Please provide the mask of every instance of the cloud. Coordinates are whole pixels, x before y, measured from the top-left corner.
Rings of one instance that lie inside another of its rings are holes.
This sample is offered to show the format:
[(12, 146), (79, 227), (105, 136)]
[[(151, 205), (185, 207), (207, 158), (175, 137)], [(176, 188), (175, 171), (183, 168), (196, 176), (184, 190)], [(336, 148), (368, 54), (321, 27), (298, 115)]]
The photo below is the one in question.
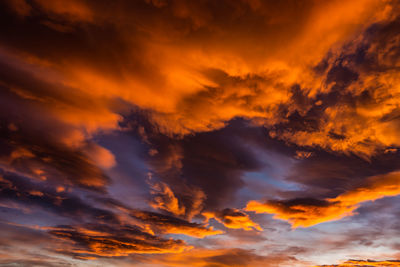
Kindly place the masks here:
[(329, 153), (315, 148), (312, 157), (297, 161), (288, 172), (284, 180), (299, 184), (303, 188), (307, 188), (306, 193), (303, 189), (293, 197), (331, 198), (336, 196), (362, 184), (370, 177), (398, 170), (398, 153), (382, 153), (368, 160), (361, 158), (356, 155), (345, 155), (341, 153)]
[(182, 234), (194, 237), (201, 238), (208, 236), (221, 234), (224, 232), (219, 230), (214, 230), (213, 227), (206, 227), (206, 225), (197, 223), (190, 222), (174, 217), (157, 213), (145, 211), (134, 210), (129, 214), (133, 217), (143, 222), (148, 224), (156, 230), (161, 231), (161, 233), (172, 234)]
[[(331, 52), (317, 65), (316, 70), (323, 78), (321, 91), (310, 99), (310, 94), (306, 99), (316, 101), (312, 104), (305, 102), (302, 108), (306, 108), (303, 115), (297, 108), (296, 117), (289, 118), (289, 122), (285, 123), (272, 134), (276, 137), (305, 147), (321, 147), (325, 149), (347, 153), (354, 153), (367, 159), (389, 147), (399, 145), (399, 139), (396, 133), (399, 123), (397, 119), (398, 110), (397, 65), (393, 59), (398, 57), (398, 30), (399, 19), (396, 14), (382, 21), (374, 24), (342, 46), (340, 50)], [(393, 9), (397, 8), (395, 3)], [(304, 124), (299, 127), (300, 122)]]
[(49, 190), (20, 177), (14, 175), (4, 174), (0, 181), (2, 186), (0, 199), (6, 203), (6, 206), (10, 206), (10, 203), (19, 203), (26, 207), (38, 207), (51, 212), (56, 215), (62, 216), (76, 220), (87, 220), (99, 223), (100, 222), (107, 223), (115, 227), (119, 227), (124, 220), (122, 216), (130, 216), (138, 221), (127, 221), (143, 228), (143, 231), (156, 232), (163, 234), (183, 234), (199, 238), (211, 235), (216, 235), (224, 232), (214, 229), (203, 224), (194, 223), (181, 219), (175, 217), (152, 212), (137, 210), (133, 210), (122, 205), (114, 200), (108, 200), (109, 205), (119, 208), (118, 210), (110, 211), (105, 207), (99, 208), (85, 202), (81, 198), (65, 192), (57, 192), (56, 188)]
[(33, 266), (53, 267), (64, 267), (73, 266), (73, 265), (61, 261), (51, 260), (45, 260), (47, 259), (39, 260), (20, 259), (17, 259), (13, 260), (0, 260), (2, 266), (7, 267), (11, 267), (16, 265), (24, 267)]
[(40, 0), (36, 0), (33, 2), (45, 11), (45, 12), (60, 18), (64, 18), (68, 21), (93, 21), (93, 14), (89, 7), (85, 5), (82, 1), (77, 1), (75, 0), (71, 1), (66, 5), (60, 1), (57, 0), (50, 3), (46, 1)]
[(64, 185), (75, 185), (94, 190), (104, 190), (105, 185), (109, 184), (109, 179), (93, 160), (81, 151), (71, 148), (39, 138), (35, 140), (35, 136), (26, 136), (24, 131), (19, 131), (10, 135), (6, 135), (8, 140), (13, 142), (3, 144), (3, 152), (0, 159), (1, 164), (7, 167), (2, 167), (6, 170), (23, 174), (35, 180), (47, 180)]
[(69, 249), (57, 249), (59, 253), (71, 254), (78, 258), (85, 259), (94, 259), (98, 257), (119, 257), (137, 253), (142, 254), (173, 253), (178, 253), (190, 248), (182, 240), (164, 239), (160, 238), (131, 227), (120, 227), (119, 229), (111, 228), (108, 226), (97, 225), (88, 229), (84, 228), (78, 228), (71, 226), (65, 226), (55, 227), (48, 232), (58, 238), (73, 241), (73, 246)]
[(151, 124), (146, 116), (139, 113), (127, 118), (127, 127), (131, 128), (137, 132), (145, 133), (146, 139), (150, 147), (158, 152), (148, 157), (148, 162), (151, 168), (153, 177), (162, 181), (168, 185), (181, 205), (185, 208), (185, 216), (193, 217), (204, 209), (210, 209), (219, 208), (234, 199), (234, 193), (244, 184), (240, 176), (247, 171), (255, 171), (262, 167), (254, 152), (247, 147), (247, 140), (243, 139), (241, 143), (236, 141), (241, 140), (240, 127), (251, 128), (246, 122), (240, 123), (237, 127), (227, 128), (216, 131), (198, 134), (177, 139), (161, 133)]
[(203, 212), (202, 215), (205, 216), (207, 221), (212, 218), (223, 224), (225, 227), (233, 229), (243, 229), (247, 231), (255, 230), (262, 231), (262, 228), (256, 223), (252, 221), (249, 215), (237, 209), (231, 209), (227, 208), (220, 211), (212, 212)]
[[(51, 226), (28, 226), (24, 225), (18, 226), (38, 231), (45, 231), (58, 240), (72, 241), (53, 245), (52, 252), (64, 254), (79, 259), (93, 260), (100, 257), (120, 257), (132, 254), (177, 253), (193, 248), (181, 240), (161, 237), (165, 234), (183, 234), (198, 238), (223, 233), (204, 225), (190, 222), (170, 216), (138, 210), (129, 210), (111, 198), (108, 203), (121, 208), (110, 212), (106, 207), (100, 208), (94, 206), (71, 194), (64, 192), (58, 192), (56, 188), (50, 190), (23, 178), (8, 174), (3, 174), (1, 181), (1, 202), (5, 204), (1, 208), (19, 209), (19, 206), (14, 206), (10, 203), (19, 203), (24, 207), (31, 207), (37, 211), (38, 207), (50, 213), (46, 216), (50, 219), (50, 214), (71, 219), (66, 221), (82, 223), (78, 224)], [(131, 216), (132, 220), (125, 220), (124, 215)], [(99, 206), (107, 201), (97, 202)], [(89, 223), (81, 224), (85, 221)]]
[(131, 218), (131, 220), (123, 219), (151, 233), (168, 234), (181, 234), (199, 238), (203, 238), (207, 236), (222, 234), (223, 232), (219, 230), (214, 230), (213, 227), (208, 227), (208, 225), (201, 223), (192, 222), (185, 219), (156, 212), (136, 209), (131, 208), (114, 199), (108, 198), (96, 198), (97, 201), (104, 204), (109, 207), (118, 210)]
[(275, 214), (274, 218), (288, 221), (294, 228), (299, 227), (309, 227), (324, 222), (336, 220), (340, 219), (344, 217), (354, 215), (356, 209), (359, 208), (360, 204), (367, 201), (373, 201), (381, 198), (393, 196), (400, 194), (400, 188), (398, 185), (400, 177), (400, 173), (396, 171), (390, 173), (371, 177), (366, 181), (364, 185), (353, 189), (341, 194), (334, 198), (328, 198), (323, 200), (313, 199), (272, 200), (268, 201), (264, 203), (253, 200), (247, 203), (245, 210), (249, 211), (253, 211), (257, 213), (266, 213)]
[(383, 267), (388, 266), (398, 266), (400, 265), (400, 261), (394, 260), (381, 261), (367, 260), (348, 260), (341, 264), (335, 265), (320, 265), (315, 267), (320, 267), (324, 266), (329, 267), (353, 267), (351, 266), (366, 267), (379, 266)]
[(52, 188), (36, 182), (33, 182), (29, 179), (11, 173), (1, 172), (0, 181), (2, 186), (1, 189), (0, 201), (7, 203), (20, 203), (22, 207), (35, 208), (40, 208), (60, 216), (75, 219), (82, 219), (87, 218), (95, 220), (113, 223), (119, 222), (117, 216), (111, 212), (105, 209), (94, 207), (87, 203), (79, 197), (73, 194), (66, 192), (57, 192), (57, 188)]
[[(0, 156), (1, 163), (11, 170), (20, 172), (37, 179), (47, 179), (64, 184), (72, 184), (96, 190), (104, 190), (104, 186), (109, 183), (109, 179), (99, 167), (104, 168), (111, 167), (115, 162), (112, 155), (103, 148), (91, 141), (86, 141), (85, 136), (81, 131), (62, 122), (54, 119), (53, 115), (47, 113), (44, 107), (31, 102), (27, 99), (20, 99), (17, 94), (10, 91), (10, 87), (6, 87), (0, 92), (2, 96), (1, 115), (1, 142), (2, 152)], [(51, 90), (47, 84), (34, 80), (29, 82), (30, 76), (22, 75), (26, 77), (24, 81), (32, 87)], [(7, 74), (8, 79), (15, 78), (18, 82), (22, 80)], [(25, 108), (15, 108), (21, 105)]]
[(116, 164), (115, 156), (108, 150), (107, 149), (96, 144), (90, 143), (87, 145), (87, 149), (83, 148), (90, 159), (91, 158), (95, 163), (98, 166), (105, 169), (109, 169), (115, 166)]
[(290, 256), (280, 255), (270, 255), (266, 256), (260, 255), (251, 250), (236, 248), (233, 249), (216, 249), (212, 250), (202, 249), (198, 249), (174, 255), (168, 255), (161, 257), (155, 257), (149, 261), (150, 263), (157, 264), (164, 266), (198, 266), (202, 267), (211, 266), (221, 267), (234, 266), (275, 266), (279, 265), (292, 264), (297, 262), (296, 258)]
[[(52, 116), (51, 122), (62, 123), (70, 134), (62, 139), (88, 138), (87, 134), (107, 129), (116, 129), (122, 114), (134, 105), (148, 112), (151, 123), (158, 126), (158, 130), (169, 135), (210, 131), (224, 127), (234, 118), (243, 117), (269, 128), (271, 136), (302, 146), (315, 146), (330, 150), (370, 156), (378, 150), (397, 145), (396, 124), (396, 96), (388, 93), (396, 82), (395, 63), (388, 58), (395, 58), (396, 39), (385, 37), (385, 32), (396, 34), (395, 4), (364, 1), (342, 5), (335, 2), (330, 4), (307, 2), (300, 6), (293, 2), (286, 3), (291, 9), (276, 3), (243, 1), (234, 4), (225, 2), (229, 16), (208, 1), (196, 4), (179, 1), (166, 2), (158, 5), (151, 2), (132, 3), (121, 1), (105, 8), (104, 3), (73, 1), (66, 6), (56, 1), (51, 4), (40, 1), (9, 1), (9, 6), (19, 14), (23, 14), (24, 20), (14, 21), (13, 14), (4, 9), (4, 26), (2, 30), (6, 33), (11, 29), (21, 34), (5, 34), (8, 38), (2, 40), (2, 84), (12, 92), (14, 101), (32, 105), (32, 110), (41, 109)], [(170, 143), (170, 150), (181, 150), (168, 155), (169, 162), (183, 160), (184, 168), (176, 167), (186, 176), (186, 172), (197, 167), (184, 155), (191, 147), (182, 148), (182, 144), (172, 145), (172, 140), (165, 140)], [(190, 174), (195, 183), (207, 195), (206, 205), (218, 202), (212, 190), (230, 194), (235, 189), (211, 188), (196, 175)], [(96, 163), (107, 168), (114, 165), (112, 157), (103, 153), (103, 158), (92, 158)], [(100, 187), (105, 185), (105, 180), (85, 181), (86, 186)], [(362, 32), (351, 43), (346, 40), (356, 32)], [(178, 199), (183, 189), (171, 188)], [(138, 20), (131, 19), (131, 13), (125, 10), (136, 11)], [(384, 110), (384, 114), (368, 112), (374, 110)], [(333, 15), (329, 21), (321, 13)], [(70, 28), (67, 32), (58, 30), (63, 26)], [(239, 179), (235, 178), (233, 184), (240, 185)], [(35, 38), (25, 32), (36, 32)], [(369, 88), (363, 92), (356, 88)], [(334, 15), (340, 13), (340, 20)], [(70, 60), (63, 60), (65, 54)]]
[(184, 214), (185, 212), (185, 208), (179, 205), (179, 201), (171, 190), (165, 183), (157, 183), (153, 185), (152, 184), (152, 189), (151, 194), (155, 195), (153, 201), (149, 204), (154, 208), (164, 210), (169, 212), (175, 215), (180, 216)]
[(24, 0), (9, 0), (8, 2), (7, 0), (7, 5), (15, 12), (19, 15), (21, 16), (25, 16), (29, 15), (32, 9), (32, 7)]
[[(102, 105), (79, 105), (79, 117), (75, 106), (65, 105), (71, 112), (53, 105), (51, 111), (70, 123), (78, 123), (88, 127), (113, 127), (119, 116), (113, 108), (113, 100), (117, 98), (151, 111), (153, 120), (164, 132), (183, 134), (219, 129), (235, 117), (253, 118), (269, 125), (282, 121), (278, 114), (282, 104), (289, 104), (291, 97), (291, 87), (297, 83), (305, 83), (305, 88), (319, 83), (320, 77), (314, 78), (308, 67), (321, 60), (332, 45), (343, 42), (362, 25), (385, 19), (386, 13), (376, 11), (389, 9), (391, 4), (365, 0), (347, 4), (305, 2), (301, 5), (295, 2), (281, 3), (244, 1), (236, 3), (224, 2), (226, 9), (222, 10), (209, 1), (194, 4), (183, 1), (168, 1), (161, 6), (144, 1), (135, 2), (121, 1), (111, 5), (94, 1), (72, 1), (67, 5), (61, 5), (59, 1), (49, 3), (37, 0), (30, 2), (10, 2), (13, 9), (21, 14), (21, 5), (28, 7), (24, 20), (15, 21), (12, 13), (3, 10), (3, 31), (8, 34), (10, 29), (21, 34), (15, 35), (11, 34), (0, 40), (7, 49), (6, 55), (17, 55), (23, 62), (45, 70), (51, 70), (71, 91)], [(328, 21), (321, 13), (333, 14)], [(39, 73), (39, 79), (46, 79), (45, 75)], [(68, 55), (69, 61), (64, 60), (64, 55)], [(27, 32), (36, 32), (34, 37)], [(132, 20), (132, 12), (137, 16)], [(340, 19), (334, 15), (341, 13)]]
[(0, 235), (0, 247), (1, 251), (0, 256), (0, 265), (5, 266), (21, 266), (25, 267), (32, 266), (59, 267), (76, 266), (76, 263), (58, 257), (60, 256), (49, 251), (50, 246), (53, 248), (59, 244), (53, 239), (44, 231), (38, 231), (38, 229), (31, 228), (9, 223), (5, 223), (2, 219), (0, 223), (3, 230)]
[(185, 217), (191, 220), (193, 216), (199, 214), (202, 208), (205, 197), (204, 193), (200, 189), (192, 188), (187, 187), (190, 193), (191, 201), (191, 205), (186, 211), (186, 208), (178, 198), (177, 198), (168, 185), (162, 182), (157, 182), (153, 184), (149, 181), (151, 188), (151, 194), (153, 195), (153, 199), (151, 200), (150, 204), (153, 208), (165, 211), (179, 217)]
[(152, 199), (149, 204), (154, 208), (160, 210), (165, 211), (178, 217), (182, 217), (187, 219), (190, 221), (194, 216), (198, 215), (202, 211), (204, 203), (206, 197), (203, 191), (195, 187), (186, 186), (186, 194), (184, 195), (182, 200), (179, 200), (172, 191), (170, 187), (166, 184), (162, 182), (157, 182), (153, 184), (149, 182), (151, 189)]

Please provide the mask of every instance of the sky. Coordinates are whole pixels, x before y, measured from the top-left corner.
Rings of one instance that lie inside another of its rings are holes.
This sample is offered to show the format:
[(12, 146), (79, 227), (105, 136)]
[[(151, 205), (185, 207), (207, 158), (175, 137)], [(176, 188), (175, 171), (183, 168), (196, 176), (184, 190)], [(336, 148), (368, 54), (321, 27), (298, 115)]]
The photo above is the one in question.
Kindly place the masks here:
[(281, 0), (195, 0), (5, 0), (0, 2), (0, 266), (83, 267), (112, 266), (167, 267), (177, 266), (212, 267), (322, 267), (400, 266), (400, 81), (400, 2), (395, 0)]

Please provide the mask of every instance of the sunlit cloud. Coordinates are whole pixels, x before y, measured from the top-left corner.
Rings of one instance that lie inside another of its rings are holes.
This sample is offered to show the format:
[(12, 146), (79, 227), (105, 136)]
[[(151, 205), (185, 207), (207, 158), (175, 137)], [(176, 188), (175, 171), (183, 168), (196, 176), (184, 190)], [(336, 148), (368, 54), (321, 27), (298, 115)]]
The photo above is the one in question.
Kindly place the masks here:
[(274, 200), (268, 201), (264, 203), (256, 201), (250, 201), (246, 207), (246, 211), (253, 211), (257, 213), (268, 213), (275, 214), (274, 218), (286, 220), (290, 222), (293, 227), (309, 227), (324, 222), (340, 219), (344, 217), (353, 215), (355, 211), (363, 202), (376, 200), (385, 197), (395, 196), (400, 194), (400, 185), (399, 187), (400, 176), (400, 172), (393, 172), (388, 174), (371, 177), (366, 181), (365, 185), (346, 192), (334, 198), (330, 198), (322, 200), (314, 199), (310, 199)]
[(255, 230), (262, 231), (262, 228), (256, 223), (251, 220), (248, 214), (236, 209), (223, 209), (225, 210), (214, 212), (205, 212), (201, 214), (206, 217), (207, 221), (214, 219), (223, 224), (225, 227), (233, 229), (243, 229), (247, 231)]

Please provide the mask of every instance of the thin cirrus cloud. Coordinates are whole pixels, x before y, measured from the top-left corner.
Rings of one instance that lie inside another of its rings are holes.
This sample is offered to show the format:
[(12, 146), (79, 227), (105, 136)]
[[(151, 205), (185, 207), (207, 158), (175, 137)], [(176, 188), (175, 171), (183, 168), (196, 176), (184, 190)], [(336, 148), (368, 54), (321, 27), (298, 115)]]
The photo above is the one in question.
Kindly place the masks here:
[(75, 0), (67, 1), (7, 0), (0, 4), (0, 225), (6, 231), (0, 231), (0, 265), (47, 266), (300, 266), (398, 266), (398, 227), (392, 223), (399, 214), (395, 207), (398, 200), (400, 172), (400, 90), (399, 83), (400, 35), (399, 2), (395, 0), (315, 1), (270, 1), (250, 0), (228, 1), (144, 0), (135, 1)]

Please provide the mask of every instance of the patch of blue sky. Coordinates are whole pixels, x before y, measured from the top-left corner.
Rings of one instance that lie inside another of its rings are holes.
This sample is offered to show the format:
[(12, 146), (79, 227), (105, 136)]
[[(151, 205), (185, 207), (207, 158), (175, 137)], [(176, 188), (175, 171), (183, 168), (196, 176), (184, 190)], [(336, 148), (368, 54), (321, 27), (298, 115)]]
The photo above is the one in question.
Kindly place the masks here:
[(98, 142), (99, 144), (112, 152), (116, 160), (116, 166), (105, 171), (112, 181), (108, 188), (109, 195), (129, 206), (133, 206), (136, 208), (148, 208), (147, 204), (144, 200), (149, 192), (148, 185), (146, 181), (149, 168), (144, 159), (148, 149), (147, 145), (128, 133), (122, 132), (114, 132), (114, 133), (107, 135), (101, 137)]
[(295, 163), (296, 163), (296, 160), (285, 155), (272, 151), (265, 150), (249, 145), (249, 146), (257, 156), (259, 161), (261, 162), (263, 166), (259, 171), (245, 172), (241, 179), (245, 182), (245, 186), (239, 190), (238, 195), (239, 198), (259, 199), (268, 196), (278, 191), (295, 191), (301, 189), (298, 183), (290, 182), (285, 180), (286, 177)]

